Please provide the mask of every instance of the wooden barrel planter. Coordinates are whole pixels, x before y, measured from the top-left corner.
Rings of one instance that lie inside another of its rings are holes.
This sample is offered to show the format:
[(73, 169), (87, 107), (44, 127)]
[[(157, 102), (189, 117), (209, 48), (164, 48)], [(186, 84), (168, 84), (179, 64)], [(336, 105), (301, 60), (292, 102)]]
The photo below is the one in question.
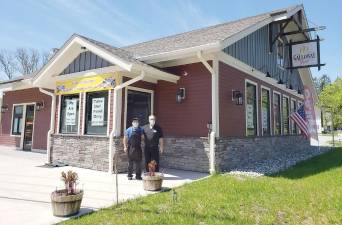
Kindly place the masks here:
[(54, 216), (63, 217), (71, 216), (76, 214), (79, 212), (83, 196), (83, 190), (78, 191), (76, 194), (68, 195), (67, 196), (67, 191), (68, 190), (64, 189), (63, 190), (59, 190), (52, 192), (51, 196), (51, 200), (53, 213)]
[(144, 190), (149, 191), (157, 191), (161, 190), (163, 179), (163, 174), (161, 173), (156, 172), (154, 176), (150, 176), (149, 173), (144, 173), (143, 180), (143, 186)]

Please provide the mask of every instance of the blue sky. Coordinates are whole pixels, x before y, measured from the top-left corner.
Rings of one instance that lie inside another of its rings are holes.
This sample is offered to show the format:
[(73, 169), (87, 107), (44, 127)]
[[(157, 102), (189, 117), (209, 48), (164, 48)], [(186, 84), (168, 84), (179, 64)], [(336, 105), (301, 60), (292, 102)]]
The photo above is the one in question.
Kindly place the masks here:
[(139, 1), (127, 0), (123, 1), (87, 0), (20, 0), (16, 1), (2, 1), (0, 9), (0, 48), (13, 50), (18, 47), (36, 48), (42, 51), (48, 51), (53, 48), (59, 47), (75, 32), (119, 47), (160, 37), (187, 31), (198, 28), (250, 16), (280, 8), (303, 3), (305, 8), (306, 14), (312, 26), (316, 25), (326, 25), (327, 29), (318, 33), (324, 40), (321, 45), (321, 61), (328, 64), (319, 71), (315, 68), (311, 69), (314, 76), (328, 74), (333, 80), (338, 76), (342, 75), (342, 62), (341, 58), (342, 52), (342, 31), (341, 27), (342, 17), (342, 1), (335, 0), (329, 1), (307, 0), (303, 1), (289, 0), (276, 1), (272, 0), (243, 0), (237, 1), (217, 0), (197, 1), (177, 0), (147, 0)]

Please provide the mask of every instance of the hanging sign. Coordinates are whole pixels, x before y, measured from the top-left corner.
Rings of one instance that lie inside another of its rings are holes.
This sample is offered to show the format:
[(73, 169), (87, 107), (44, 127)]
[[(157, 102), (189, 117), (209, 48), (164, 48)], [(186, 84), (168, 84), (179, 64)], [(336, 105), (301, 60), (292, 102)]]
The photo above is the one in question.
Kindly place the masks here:
[(66, 99), (65, 102), (66, 102), (65, 119), (65, 125), (69, 125), (72, 126), (76, 125), (76, 121), (77, 103), (77, 99)]
[(104, 74), (92, 76), (78, 78), (56, 82), (56, 93), (57, 95), (66, 94), (74, 94), (84, 92), (90, 92), (106, 90), (112, 89), (116, 86), (118, 79), (119, 74), (117, 73), (115, 74)]
[(94, 126), (103, 126), (104, 124), (104, 116), (105, 102), (105, 98), (93, 98), (92, 101), (92, 108), (91, 125)]
[(313, 94), (314, 93), (311, 87), (305, 85), (304, 88), (304, 105), (305, 115), (307, 123), (308, 131), (310, 135), (311, 138), (318, 140), (317, 127), (315, 113), (314, 105)]
[(247, 109), (247, 128), (254, 129), (254, 108), (252, 104), (247, 104), (246, 111)]
[(291, 42), (288, 44), (290, 47), (289, 49), (291, 58), (290, 61), (290, 66), (288, 69), (302, 68), (311, 67), (318, 67), (319, 70), (321, 68), (320, 67), (326, 65), (320, 63), (320, 40), (318, 36), (317, 35), (317, 39), (307, 41), (295, 42)]

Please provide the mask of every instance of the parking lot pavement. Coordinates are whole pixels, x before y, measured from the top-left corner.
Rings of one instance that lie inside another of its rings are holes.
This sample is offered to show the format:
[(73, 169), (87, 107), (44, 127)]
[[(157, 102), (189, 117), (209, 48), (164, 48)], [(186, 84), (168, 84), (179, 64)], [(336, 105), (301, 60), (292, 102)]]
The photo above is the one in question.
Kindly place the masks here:
[[(63, 218), (54, 217), (52, 213), (50, 199), (50, 193), (57, 188), (62, 188), (63, 184), (60, 179), (61, 171), (72, 170), (76, 171), (79, 175), (79, 182), (78, 187), (84, 189), (84, 197), (82, 203), (80, 215), (82, 214), (114, 204), (115, 196), (115, 175), (103, 172), (85, 169), (67, 166), (63, 167), (48, 168), (43, 166), (46, 159), (46, 154), (18, 151), (0, 145), (0, 210), (2, 214), (0, 218), (0, 224), (13, 225), (20, 225), (24, 224), (29, 225), (42, 225), (53, 224), (63, 220)], [(207, 176), (209, 174), (169, 169), (166, 169), (163, 187), (172, 188)], [(141, 181), (134, 180), (128, 181), (125, 174), (119, 174), (118, 178), (119, 190), (119, 200), (122, 201), (140, 196), (144, 196), (151, 193), (143, 190)]]

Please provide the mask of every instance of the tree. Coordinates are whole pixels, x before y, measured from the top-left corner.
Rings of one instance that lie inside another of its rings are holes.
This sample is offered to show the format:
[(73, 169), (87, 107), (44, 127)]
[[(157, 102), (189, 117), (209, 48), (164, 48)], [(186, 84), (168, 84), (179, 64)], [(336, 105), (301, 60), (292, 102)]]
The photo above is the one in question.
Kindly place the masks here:
[(13, 52), (3, 49), (0, 52), (0, 70), (5, 74), (8, 79), (11, 79), (18, 74), (23, 75), (28, 75), (33, 73), (37, 71), (41, 67), (46, 64), (50, 57), (50, 54), (45, 52), (41, 53), (35, 49), (18, 48)]
[(4, 73), (7, 77), (8, 79), (12, 79), (15, 74), (17, 70), (17, 63), (15, 58), (12, 53), (6, 50), (2, 49), (1, 51), (0, 49), (0, 68)]
[(331, 81), (328, 75), (325, 74), (323, 75), (322, 76), (317, 78), (318, 77), (314, 77), (313, 79), (317, 93), (319, 94), (324, 88), (326, 86), (332, 83), (331, 82)]
[(334, 82), (328, 85), (326, 85), (322, 91), (319, 96), (321, 106), (329, 112), (331, 113), (333, 125), (334, 129), (342, 127), (342, 78), (337, 78)]

